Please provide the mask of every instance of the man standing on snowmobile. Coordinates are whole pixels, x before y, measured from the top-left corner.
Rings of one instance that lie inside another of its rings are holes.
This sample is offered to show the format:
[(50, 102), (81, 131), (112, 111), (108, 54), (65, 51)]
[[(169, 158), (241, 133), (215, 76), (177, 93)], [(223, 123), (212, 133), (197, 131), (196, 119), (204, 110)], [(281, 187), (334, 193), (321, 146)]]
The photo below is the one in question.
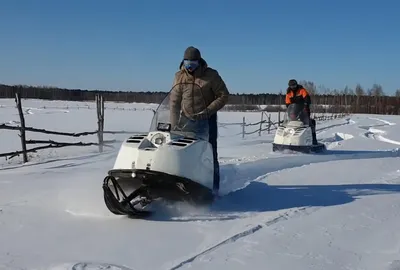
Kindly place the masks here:
[(287, 107), (291, 104), (300, 104), (304, 105), (304, 110), (306, 114), (310, 120), (309, 123), (312, 129), (312, 134), (313, 144), (317, 146), (316, 132), (315, 130), (316, 124), (315, 120), (311, 118), (310, 108), (311, 100), (310, 96), (307, 90), (301, 85), (299, 85), (295, 79), (290, 79), (288, 83), (288, 86), (285, 100), (286, 106)]
[[(194, 121), (203, 120), (207, 120), (209, 128), (209, 141), (213, 148), (214, 170), (214, 182), (213, 186), (214, 192), (218, 192), (220, 179), (219, 166), (217, 150), (217, 138), (218, 134), (217, 121), (217, 112), (224, 107), (228, 100), (229, 96), (229, 92), (224, 81), (216, 70), (209, 67), (206, 61), (201, 57), (201, 53), (197, 48), (190, 46), (185, 50), (184, 55), (179, 67), (179, 71), (175, 73), (173, 86), (180, 84), (186, 84), (186, 87), (173, 87), (170, 96), (171, 123), (172, 128), (177, 124), (181, 108), (185, 116)], [(200, 113), (192, 114), (195, 111), (200, 111)]]

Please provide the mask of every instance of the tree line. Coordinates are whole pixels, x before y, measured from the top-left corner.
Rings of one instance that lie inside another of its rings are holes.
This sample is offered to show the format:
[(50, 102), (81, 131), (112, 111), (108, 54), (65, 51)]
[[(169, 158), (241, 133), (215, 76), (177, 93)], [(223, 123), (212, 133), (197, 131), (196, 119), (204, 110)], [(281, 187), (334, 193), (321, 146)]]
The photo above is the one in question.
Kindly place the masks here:
[[(312, 110), (315, 112), (330, 112), (334, 113), (345, 112), (352, 113), (387, 114), (400, 114), (400, 89), (397, 90), (393, 96), (386, 95), (381, 85), (375, 83), (371, 88), (365, 89), (359, 83), (354, 90), (346, 86), (344, 89), (333, 89), (327, 88), (322, 85), (317, 86), (314, 82), (302, 80), (298, 82), (301, 84), (310, 92), (312, 99)], [(156, 91), (152, 92), (114, 91), (72, 89), (67, 89), (45, 86), (11, 85), (0, 84), (0, 98), (14, 98), (16, 92), (20, 93), (21, 97), (27, 99), (61, 100), (68, 101), (94, 101), (96, 94), (100, 94), (104, 96), (105, 101), (111, 102), (144, 103), (159, 103), (166, 97), (167, 92)], [(284, 108), (286, 89), (278, 94), (265, 93), (259, 94), (244, 94), (234, 93), (230, 94), (228, 105), (225, 110), (256, 110), (259, 105), (267, 105), (265, 109), (271, 112)]]

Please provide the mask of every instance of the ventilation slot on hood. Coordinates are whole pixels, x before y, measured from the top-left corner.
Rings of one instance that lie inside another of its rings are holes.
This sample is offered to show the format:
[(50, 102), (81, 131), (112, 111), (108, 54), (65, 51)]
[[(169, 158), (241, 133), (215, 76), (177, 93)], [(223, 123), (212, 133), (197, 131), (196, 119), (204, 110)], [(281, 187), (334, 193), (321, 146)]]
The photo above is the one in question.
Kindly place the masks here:
[(184, 147), (188, 145), (189, 144), (177, 142), (172, 142), (171, 145), (179, 146)]
[(128, 139), (140, 139), (141, 140), (145, 138), (145, 136), (139, 136), (141, 135), (137, 136), (133, 136)]
[(297, 129), (296, 129), (294, 134), (300, 134), (302, 132), (307, 128), (305, 127), (301, 127)]
[(143, 135), (135, 135), (137, 136), (133, 136), (129, 137), (127, 141), (125, 142), (130, 143), (139, 143), (146, 137)]
[(129, 139), (125, 142), (130, 143), (139, 143), (142, 141), (140, 140), (133, 139)]
[(183, 138), (185, 139), (181, 139), (177, 140), (177, 142), (184, 143), (190, 143), (188, 144), (193, 143), (194, 140), (190, 139), (189, 139)]
[(184, 137), (183, 139), (192, 141), (196, 141), (199, 139), (193, 138)]

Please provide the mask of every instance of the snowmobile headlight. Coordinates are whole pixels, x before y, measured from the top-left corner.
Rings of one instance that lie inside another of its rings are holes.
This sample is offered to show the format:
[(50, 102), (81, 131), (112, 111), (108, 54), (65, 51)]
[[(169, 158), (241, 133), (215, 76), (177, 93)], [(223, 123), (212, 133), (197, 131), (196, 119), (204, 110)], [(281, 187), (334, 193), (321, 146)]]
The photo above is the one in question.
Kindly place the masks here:
[(166, 137), (162, 134), (160, 133), (158, 133), (154, 135), (151, 140), (152, 143), (158, 146), (162, 145), (166, 141)]
[(284, 132), (284, 136), (295, 134), (293, 133), (295, 132), (294, 129), (286, 129)]

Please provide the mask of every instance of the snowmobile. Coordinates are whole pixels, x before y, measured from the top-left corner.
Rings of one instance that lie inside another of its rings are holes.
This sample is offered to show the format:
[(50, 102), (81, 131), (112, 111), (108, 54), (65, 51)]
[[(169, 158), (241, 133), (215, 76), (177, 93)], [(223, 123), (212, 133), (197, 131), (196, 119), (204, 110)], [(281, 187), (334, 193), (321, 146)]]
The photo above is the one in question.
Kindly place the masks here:
[(190, 107), (191, 115), (187, 116), (187, 109), (182, 107), (180, 100), (184, 100), (186, 96), (180, 97), (176, 94), (185, 92), (183, 88), (190, 87), (189, 91), (203, 91), (198, 85), (190, 84), (178, 84), (172, 88), (154, 113), (149, 132), (145, 133), (135, 134), (124, 140), (120, 148), (113, 167), (103, 181), (103, 191), (105, 204), (110, 211), (117, 215), (126, 215), (132, 217), (144, 217), (153, 213), (148, 209), (152, 202), (163, 200), (169, 202), (186, 202), (193, 205), (208, 205), (214, 200), (213, 185), (214, 168), (212, 147), (208, 140), (209, 131), (208, 120), (195, 121), (193, 115), (200, 112), (194, 112)]
[(273, 143), (273, 152), (279, 151), (281, 152), (287, 150), (304, 153), (318, 153), (324, 151), (326, 148), (324, 144), (317, 141), (315, 129), (315, 120), (311, 119), (304, 110), (304, 105), (300, 104), (290, 104), (287, 108), (287, 110), (285, 114), (283, 123), (277, 128)]

